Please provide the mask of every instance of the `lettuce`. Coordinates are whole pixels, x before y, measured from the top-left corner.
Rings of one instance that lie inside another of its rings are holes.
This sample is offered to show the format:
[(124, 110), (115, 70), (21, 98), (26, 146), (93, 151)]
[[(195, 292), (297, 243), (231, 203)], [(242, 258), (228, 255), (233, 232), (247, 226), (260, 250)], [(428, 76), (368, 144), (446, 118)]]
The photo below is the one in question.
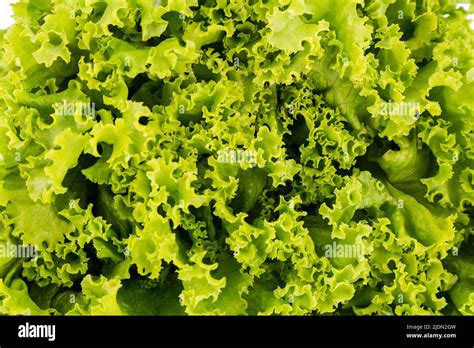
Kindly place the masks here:
[(0, 34), (0, 245), (34, 246), (37, 256), (0, 254), (0, 314), (15, 315), (415, 315), (474, 315), (473, 135), (474, 114), (474, 37), (465, 11), (452, 0), (401, 1), (389, 0), (279, 0), (260, 1), (179, 0), (20, 0), (14, 6), (16, 23)]

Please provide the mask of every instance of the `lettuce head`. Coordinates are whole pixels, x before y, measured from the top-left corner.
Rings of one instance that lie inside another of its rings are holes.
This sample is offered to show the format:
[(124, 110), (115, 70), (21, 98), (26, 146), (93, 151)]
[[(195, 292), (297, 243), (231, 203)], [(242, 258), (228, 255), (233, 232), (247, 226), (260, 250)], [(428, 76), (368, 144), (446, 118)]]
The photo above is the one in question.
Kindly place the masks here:
[[(474, 36), (467, 16), (470, 12), (452, 0), (20, 0), (14, 4), (15, 24), (0, 34), (0, 314), (13, 315), (443, 315), (474, 315), (474, 133)], [(31, 247), (35, 254), (19, 253), (20, 247)]]

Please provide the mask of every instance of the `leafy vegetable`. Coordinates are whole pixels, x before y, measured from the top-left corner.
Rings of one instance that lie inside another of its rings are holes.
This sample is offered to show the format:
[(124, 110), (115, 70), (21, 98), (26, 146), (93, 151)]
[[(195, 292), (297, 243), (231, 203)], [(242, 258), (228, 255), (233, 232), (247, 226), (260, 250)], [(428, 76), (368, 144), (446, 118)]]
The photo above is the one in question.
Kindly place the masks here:
[(16, 24), (0, 34), (0, 245), (33, 245), (38, 255), (0, 254), (0, 314), (137, 315), (354, 314), (359, 315), (474, 314), (473, 162), (474, 86), (474, 37), (464, 10), (452, 0), (230, 0), (21, 0), (14, 5)]

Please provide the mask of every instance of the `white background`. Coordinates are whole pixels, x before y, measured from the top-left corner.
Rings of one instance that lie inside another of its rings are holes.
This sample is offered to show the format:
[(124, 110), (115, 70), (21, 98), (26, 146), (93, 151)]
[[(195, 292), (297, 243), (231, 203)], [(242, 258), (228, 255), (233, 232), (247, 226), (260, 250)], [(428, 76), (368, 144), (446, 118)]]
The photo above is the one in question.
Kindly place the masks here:
[(13, 19), (11, 18), (12, 12), (10, 7), (10, 3), (17, 2), (13, 0), (0, 0), (0, 29), (4, 29), (9, 27), (13, 23)]
[[(4, 29), (9, 27), (13, 22), (12, 17), (11, 19), (12, 12), (10, 7), (9, 4), (12, 3), (16, 2), (16, 0), (0, 0), (0, 29)], [(471, 17), (472, 22), (470, 27), (474, 29), (474, 19), (471, 15)], [(467, 3), (462, 4), (462, 0), (460, 3), (461, 6), (469, 6), (469, 4)]]

